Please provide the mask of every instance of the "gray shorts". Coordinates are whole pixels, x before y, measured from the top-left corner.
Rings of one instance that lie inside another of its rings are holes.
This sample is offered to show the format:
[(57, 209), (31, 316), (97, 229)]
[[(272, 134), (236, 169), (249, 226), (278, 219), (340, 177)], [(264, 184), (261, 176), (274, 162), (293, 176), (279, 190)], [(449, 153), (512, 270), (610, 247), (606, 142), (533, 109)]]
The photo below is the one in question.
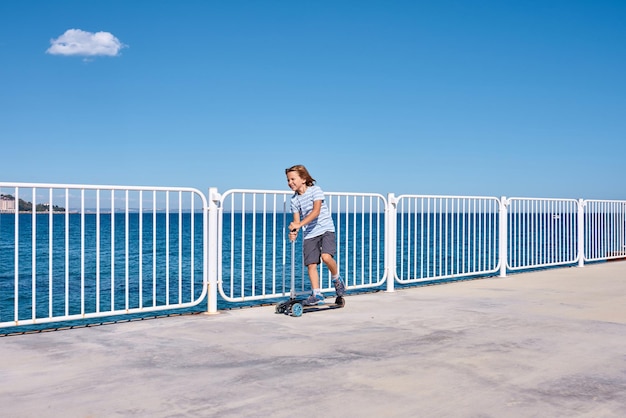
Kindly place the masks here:
[(336, 237), (334, 232), (325, 232), (324, 234), (312, 238), (304, 239), (303, 242), (303, 251), (304, 265), (319, 264), (321, 260), (321, 253), (328, 254), (334, 257), (336, 250)]

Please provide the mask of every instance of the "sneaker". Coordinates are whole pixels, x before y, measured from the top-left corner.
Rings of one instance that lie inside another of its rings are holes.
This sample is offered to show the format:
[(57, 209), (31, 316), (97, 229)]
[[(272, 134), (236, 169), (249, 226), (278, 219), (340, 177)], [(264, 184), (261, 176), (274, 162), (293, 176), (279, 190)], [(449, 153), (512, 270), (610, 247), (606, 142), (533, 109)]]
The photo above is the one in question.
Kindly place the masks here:
[(302, 301), (303, 306), (308, 306), (321, 305), (325, 303), (323, 294), (316, 294), (318, 295), (311, 294), (308, 298)]
[(343, 282), (340, 277), (335, 278), (337, 279), (333, 279), (333, 284), (335, 288), (337, 296), (341, 296), (345, 295), (346, 290)]

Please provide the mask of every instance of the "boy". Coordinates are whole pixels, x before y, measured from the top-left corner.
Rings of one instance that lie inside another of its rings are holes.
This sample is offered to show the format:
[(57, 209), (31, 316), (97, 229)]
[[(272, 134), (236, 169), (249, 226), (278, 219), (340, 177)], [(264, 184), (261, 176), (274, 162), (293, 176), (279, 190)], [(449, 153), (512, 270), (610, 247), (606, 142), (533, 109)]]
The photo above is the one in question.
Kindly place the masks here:
[(345, 292), (345, 286), (339, 275), (338, 268), (334, 258), (336, 250), (335, 227), (329, 210), (324, 199), (324, 194), (321, 188), (314, 185), (315, 181), (303, 165), (295, 165), (285, 170), (288, 186), (295, 192), (291, 199), (291, 211), (293, 215), (293, 220), (289, 225), (289, 238), (291, 242), (297, 238), (298, 230), (302, 228), (303, 232), (303, 251), (304, 263), (307, 267), (313, 293), (302, 303), (307, 306), (324, 304), (324, 297), (321, 292), (319, 280), (318, 267), (321, 259), (330, 271), (337, 296), (343, 296)]

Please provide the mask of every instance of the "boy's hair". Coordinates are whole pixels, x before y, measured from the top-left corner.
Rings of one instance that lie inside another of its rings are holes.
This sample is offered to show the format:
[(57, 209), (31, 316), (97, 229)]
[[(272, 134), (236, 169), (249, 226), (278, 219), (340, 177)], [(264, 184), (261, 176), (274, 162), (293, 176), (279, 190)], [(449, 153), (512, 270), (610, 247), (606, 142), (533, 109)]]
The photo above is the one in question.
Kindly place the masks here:
[(308, 171), (304, 165), (295, 165), (291, 167), (284, 170), (286, 175), (290, 172), (296, 171), (302, 179), (304, 179), (307, 187), (310, 187), (314, 185), (316, 180), (312, 178)]

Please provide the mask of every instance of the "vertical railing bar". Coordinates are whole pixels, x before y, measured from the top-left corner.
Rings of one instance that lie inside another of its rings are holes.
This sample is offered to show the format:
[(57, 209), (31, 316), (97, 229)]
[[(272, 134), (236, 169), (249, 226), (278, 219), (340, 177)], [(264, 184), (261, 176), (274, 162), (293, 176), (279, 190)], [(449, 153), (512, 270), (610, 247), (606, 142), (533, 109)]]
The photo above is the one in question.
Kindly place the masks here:
[[(517, 206), (516, 201), (509, 199), (509, 209), (507, 219), (511, 226), (507, 225), (507, 229), (509, 234), (509, 237), (507, 241), (508, 249), (508, 262), (509, 266), (513, 268), (517, 267), (517, 262), (519, 259), (519, 255), (516, 256), (516, 251), (519, 246), (517, 245), (518, 223), (517, 210)], [(515, 256), (515, 263), (513, 261)]]
[(166, 231), (165, 248), (166, 246), (165, 256), (166, 264), (165, 262), (166, 274), (165, 273), (166, 280), (166, 286), (165, 305), (169, 306), (170, 302), (170, 192), (166, 190), (165, 194), (166, 204), (165, 202)]
[(520, 214), (520, 223), (519, 240), (520, 252), (519, 267), (523, 266), (527, 264), (526, 255), (526, 243), (528, 235), (527, 227), (526, 208), (527, 204), (527, 200), (520, 200), (518, 203)]
[[(365, 264), (364, 266), (365, 258), (365, 209), (364, 211), (365, 205), (365, 197), (361, 196), (360, 210), (361, 228), (361, 235), (360, 233), (361, 238), (360, 259), (360, 263), (361, 271), (360, 284), (364, 284), (365, 272)], [(355, 209), (355, 223), (357, 215)], [(357, 198), (355, 195), (355, 200)]]
[(36, 218), (36, 208), (37, 204), (36, 199), (36, 189), (34, 186), (32, 189), (31, 224), (31, 292), (31, 319), (36, 320), (36, 298), (37, 288), (36, 284), (37, 262), (36, 264), (37, 252), (36, 237), (37, 233)]
[[(277, 244), (277, 209), (278, 211), (277, 202), (277, 195), (273, 193), (272, 198), (273, 205), (272, 206), (272, 254), (276, 254)], [(274, 255), (272, 258), (272, 294), (276, 294), (276, 279), (277, 281), (276, 272), (276, 258)], [(283, 224), (283, 231), (285, 228)]]
[(489, 199), (482, 199), (483, 211), (483, 227), (484, 225), (483, 234), (483, 271), (489, 271), (491, 266), (488, 259), (490, 254), (491, 247), (490, 246), (490, 237), (491, 219), (490, 212), (491, 208)]
[(400, 272), (399, 277), (404, 278), (404, 257), (402, 256), (404, 249), (405, 215), (405, 208), (404, 210), (405, 203), (405, 199), (403, 199), (399, 202), (400, 204), (398, 210), (398, 214), (400, 217), (400, 248), (398, 254), (400, 257)]
[(551, 264), (555, 263), (559, 261), (559, 250), (561, 246), (561, 241), (559, 233), (559, 226), (561, 213), (560, 202), (554, 199), (548, 199), (547, 201), (550, 206), (550, 211), (552, 215), (552, 219), (550, 225), (550, 237), (549, 239), (551, 243), (550, 248), (551, 253), (547, 264)]
[(110, 310), (115, 310), (115, 234), (115, 227), (116, 223), (115, 218), (115, 189), (111, 189), (111, 257), (111, 290), (110, 288), (111, 296), (111, 306)]
[(618, 223), (617, 220), (618, 215), (617, 210), (616, 202), (610, 202), (611, 210), (611, 232), (610, 236), (612, 237), (611, 248), (611, 252), (607, 257), (611, 257), (615, 255), (618, 248), (617, 244), (618, 240), (617, 227), (616, 229)]
[(556, 219), (554, 216), (558, 210), (558, 206), (554, 200), (550, 200), (550, 208), (553, 215), (553, 219), (551, 224), (550, 239), (550, 253), (549, 262), (554, 263), (558, 258), (558, 250), (559, 244), (558, 240)]
[(489, 230), (488, 239), (488, 243), (487, 245), (489, 253), (488, 261), (488, 265), (487, 269), (490, 270), (494, 269), (496, 266), (494, 262), (495, 249), (493, 245), (494, 241), (494, 235), (493, 233), (495, 228), (494, 215), (494, 203), (493, 199), (489, 199), (486, 204), (488, 213), (488, 226)]
[(373, 230), (372, 226), (374, 225), (374, 220), (372, 212), (374, 209), (374, 200), (370, 195), (369, 202), (369, 219), (367, 223), (369, 228), (368, 253), (369, 267), (368, 271), (369, 277), (368, 284), (372, 284), (373, 272), (373, 267), (372, 249), (374, 241), (373, 240), (374, 235), (373, 234)]
[(138, 304), (139, 308), (144, 308), (143, 282), (144, 278), (143, 273), (143, 264), (144, 260), (143, 249), (143, 238), (144, 230), (143, 221), (144, 215), (143, 194), (143, 190), (139, 190), (138, 225), (138, 264), (139, 262), (138, 271)]
[(80, 275), (81, 289), (80, 293), (81, 297), (81, 315), (85, 316), (85, 189), (81, 187), (81, 218), (80, 216), (81, 222), (80, 247), (81, 248), (80, 263)]
[(438, 220), (439, 236), (439, 240), (437, 248), (438, 258), (438, 271), (437, 276), (441, 276), (443, 269), (443, 229), (443, 198), (438, 198)]
[(526, 230), (525, 232), (526, 225), (524, 212), (525, 204), (525, 200), (517, 200), (516, 203), (518, 214), (517, 213), (518, 221), (517, 243), (518, 253), (518, 257), (517, 266), (520, 267), (525, 263), (525, 258), (524, 243), (526, 236)]
[[(349, 283), (351, 278), (355, 278), (352, 271), (350, 275), (349, 263), (350, 259), (349, 255), (351, 250), (350, 236), (351, 228), (349, 220), (350, 205), (349, 196), (345, 195), (343, 196), (343, 203), (345, 206), (344, 216), (344, 220), (345, 234), (344, 232), (346, 249), (345, 253), (345, 260), (346, 282)], [(352, 284), (356, 284), (353, 279)], [(341, 197), (338, 199), (341, 200)]]
[(407, 278), (410, 279), (415, 275), (417, 263), (417, 224), (417, 198), (409, 198), (409, 208), (407, 216), (408, 221), (407, 232)]
[(261, 279), (262, 283), (262, 294), (265, 295), (266, 293), (266, 271), (267, 241), (267, 193), (264, 192), (263, 195), (262, 223), (262, 252), (261, 250), (262, 257), (262, 261), (261, 265), (262, 271)]
[[(528, 239), (530, 240), (538, 231), (535, 225), (531, 223), (530, 219), (528, 219)], [(526, 265), (527, 267), (531, 265), (531, 256), (533, 251), (531, 250), (533, 249), (528, 246), (527, 247), (527, 254), (526, 258), (527, 260)], [(529, 206), (532, 204), (533, 200), (527, 200)], [(545, 223), (546, 219), (545, 212), (543, 217), (542, 215), (542, 218)], [(545, 199), (540, 201), (545, 202)]]
[(420, 204), (420, 274), (419, 278), (421, 279), (424, 278), (424, 221), (424, 198), (420, 196), (419, 200)]
[(195, 214), (195, 195), (193, 192), (189, 193), (190, 201), (190, 263), (190, 300), (195, 302)]
[(476, 242), (475, 247), (475, 263), (474, 272), (481, 272), (484, 267), (482, 261), (482, 253), (484, 242), (483, 229), (484, 231), (483, 218), (483, 199), (479, 198), (474, 199), (475, 215), (475, 238)]
[(445, 224), (444, 231), (445, 235), (444, 240), (444, 275), (449, 275), (448, 264), (448, 244), (449, 224), (448, 220), (449, 212), (449, 200), (447, 197), (445, 200), (445, 205), (444, 214), (445, 218), (444, 220)]
[(468, 271), (467, 268), (466, 255), (468, 252), (466, 247), (467, 239), (468, 232), (466, 231), (468, 222), (468, 213), (467, 215), (468, 207), (468, 201), (465, 197), (462, 202), (463, 202), (461, 226), (463, 232), (462, 235), (462, 273), (466, 273)]
[(182, 258), (183, 236), (183, 220), (182, 197), (182, 192), (180, 189), (178, 192), (178, 264), (178, 303), (182, 304)]
[(606, 209), (605, 206), (605, 202), (600, 202), (597, 213), (597, 219), (596, 254), (597, 258), (601, 257), (602, 248), (604, 243), (604, 238), (605, 230), (604, 232), (605, 224), (604, 213)]
[(125, 296), (125, 308), (128, 312), (129, 307), (130, 309), (129, 302), (129, 238), (129, 191), (127, 188), (125, 191), (125, 212), (124, 216), (125, 222), (124, 228), (125, 234), (124, 238), (125, 276), (125, 288), (124, 292)]
[(65, 257), (64, 264), (65, 262), (65, 267), (64, 271), (65, 275), (64, 280), (65, 278), (65, 316), (69, 316), (69, 189), (65, 187), (65, 253)]
[[(348, 265), (349, 259), (348, 255), (349, 249), (348, 239), (349, 227), (347, 224), (347, 218), (344, 219), (345, 226), (345, 230), (343, 234), (344, 238), (344, 251), (339, 253), (344, 255), (341, 261), (344, 265), (344, 276), (346, 285), (349, 285), (349, 274)], [(342, 207), (342, 203), (341, 196), (336, 196), (337, 208), (337, 231), (339, 235), (341, 230), (342, 231), (341, 213)], [(346, 201), (346, 216), (347, 214), (347, 199)], [(337, 261), (338, 266), (340, 261), (339, 258)], [(338, 235), (337, 239), (340, 243), (339, 236)]]
[(548, 216), (546, 216), (546, 222), (548, 226), (547, 228), (548, 238), (548, 259), (547, 264), (550, 264), (554, 262), (554, 220), (552, 219), (554, 211), (554, 200), (545, 200), (547, 206)]
[(54, 210), (53, 199), (53, 188), (50, 187), (49, 189), (48, 222), (48, 317), (53, 317), (53, 266), (53, 214)]
[(574, 261), (577, 259), (577, 255), (578, 244), (577, 240), (578, 236), (577, 233), (578, 217), (577, 202), (570, 202), (570, 215), (569, 220), (570, 242), (570, 259)]
[(143, 283), (143, 219), (144, 215), (143, 204), (143, 190), (139, 190), (138, 227), (138, 304), (139, 308), (144, 308)]
[(483, 222), (482, 220), (483, 228), (482, 232), (483, 236), (483, 242), (482, 246), (483, 250), (483, 255), (482, 270), (484, 271), (488, 270), (487, 267), (488, 242), (487, 231), (487, 207), (488, 201), (484, 199), (481, 199), (481, 204), (482, 216)]
[[(282, 281), (281, 286), (281, 293), (285, 294), (286, 288), (286, 281), (287, 273), (286, 269), (287, 263), (287, 253), (286, 249), (287, 243), (287, 228), (288, 224), (287, 217), (288, 208), (287, 199), (287, 194), (284, 193), (282, 201), (283, 210), (282, 211), (282, 219), (280, 239), (281, 249), (281, 263), (282, 261), (281, 278)], [(291, 209), (288, 210), (291, 212)]]
[(583, 210), (584, 212), (584, 223), (583, 221), (584, 229), (584, 243), (583, 241), (584, 249), (584, 255), (586, 259), (591, 258), (591, 247), (590, 242), (591, 238), (590, 233), (592, 220), (589, 214), (589, 209), (593, 206), (593, 202), (586, 202)]
[(527, 234), (526, 229), (526, 225), (525, 210), (526, 200), (518, 200), (517, 204), (519, 215), (518, 248), (519, 248), (518, 267), (522, 266), (526, 263), (525, 256), (526, 258), (525, 243)]
[(95, 311), (100, 313), (100, 309), (101, 273), (100, 259), (101, 253), (100, 243), (101, 225), (100, 188), (96, 188), (96, 245), (95, 243), (96, 250), (96, 307)]
[(588, 241), (589, 249), (589, 259), (595, 259), (595, 242), (597, 234), (593, 234), (592, 231), (597, 231), (596, 218), (595, 214), (596, 208), (596, 202), (591, 202), (590, 204), (588, 218), (589, 216), (589, 226), (588, 230), (589, 234), (589, 243)]
[[(15, 244), (14, 251), (14, 302), (14, 321), (17, 323), (19, 320), (19, 266), (20, 262), (19, 257), (19, 250), (20, 246), (19, 231), (20, 224), (19, 219), (19, 188), (15, 187), (14, 195), (15, 197), (14, 206), (15, 204), (14, 223), (14, 240)], [(67, 205), (66, 210), (67, 212)]]
[(544, 223), (545, 223), (544, 232), (546, 235), (545, 243), (546, 241), (546, 258), (543, 264), (547, 264), (552, 261), (551, 248), (551, 232), (550, 223), (548, 220), (548, 216), (545, 215), (550, 213), (550, 200), (544, 199), (546, 200), (542, 200), (544, 208)]
[(470, 262), (470, 270), (469, 268), (470, 273), (476, 273), (476, 227), (477, 229), (476, 220), (476, 199), (472, 197), (470, 204), (470, 210), (472, 214), (471, 219), (472, 219), (471, 226), (471, 238), (470, 236), (471, 241)]
[[(382, 201), (378, 197), (376, 206), (377, 210), (376, 217), (376, 277), (379, 278), (380, 276), (380, 271), (381, 267), (380, 265), (381, 253), (380, 255), (381, 249), (381, 228), (380, 230), (381, 222), (381, 205)], [(394, 277), (388, 277), (387, 280), (394, 280)], [(389, 232), (385, 231), (384, 232), (383, 236)], [(384, 224), (385, 219), (383, 219)], [(384, 242), (383, 245), (384, 248)]]
[[(594, 202), (593, 212), (589, 215), (592, 219), (592, 227), (589, 232), (590, 234), (590, 243), (591, 251), (590, 249), (591, 258), (595, 259), (597, 255), (597, 250), (596, 252), (597, 247), (598, 227), (598, 216), (597, 218), (599, 202)], [(592, 233), (593, 230), (593, 235)]]
[(548, 237), (548, 259), (546, 264), (552, 264), (554, 261), (554, 221), (550, 218), (552, 218), (552, 213), (554, 213), (554, 200), (550, 199), (545, 200), (549, 216), (546, 216), (546, 220)]
[(543, 232), (545, 228), (544, 223), (544, 214), (543, 203), (540, 201), (534, 201), (534, 205), (536, 206), (537, 210), (537, 260), (537, 264), (541, 264), (545, 261), (544, 250), (545, 244), (545, 240), (543, 236)]
[[(356, 195), (354, 195), (352, 200), (353, 202), (353, 207), (352, 209), (353, 213), (352, 217), (353, 221), (352, 232), (353, 239), (352, 240), (352, 245), (353, 265), (352, 269), (353, 279), (353, 283), (357, 286), (357, 274), (356, 276), (357, 268), (356, 258), (357, 250), (357, 238), (356, 240), (357, 225), (356, 221), (357, 217), (357, 204)], [(329, 286), (330, 284), (330, 276), (329, 278)]]
[(234, 192), (231, 196), (231, 205), (230, 228), (231, 239), (230, 252), (230, 284), (229, 288), (230, 292), (230, 298), (234, 297), (234, 273), (235, 265), (234, 261), (235, 251), (234, 239), (235, 217), (235, 196)]
[(578, 232), (576, 226), (578, 223), (578, 202), (572, 202), (570, 205), (569, 219), (570, 241), (570, 247), (569, 260), (575, 260), (577, 256), (578, 245), (576, 240), (578, 236)]
[(530, 224), (530, 228), (529, 255), (530, 265), (535, 265), (535, 248), (534, 248), (536, 237), (537, 230), (536, 229), (535, 220), (536, 208), (537, 200), (531, 198), (530, 203), (530, 219), (529, 217)]
[(402, 205), (403, 210), (402, 215), (402, 224), (401, 228), (402, 240), (400, 251), (398, 253), (401, 258), (401, 278), (410, 279), (410, 250), (411, 242), (410, 238), (411, 220), (410, 214), (412, 210), (410, 198), (402, 198)]
[(456, 258), (454, 272), (456, 274), (460, 274), (461, 270), (460, 261), (460, 250), (461, 252), (460, 244), (461, 212), (460, 214), (461, 206), (461, 199), (457, 196), (455, 204), (455, 224), (456, 238), (454, 247), (455, 247)]
[(256, 205), (257, 197), (257, 193), (251, 193), (252, 207), (252, 220), (251, 243), (251, 282), (251, 292), (252, 296), (256, 296), (256, 235), (257, 223), (256, 219), (257, 209)]
[(563, 223), (563, 219), (565, 215), (565, 208), (567, 203), (564, 201), (558, 201), (557, 199), (556, 203), (559, 213), (556, 225), (558, 241), (557, 254), (557, 262), (560, 263), (565, 260), (565, 255), (567, 243)]
[(245, 296), (245, 284), (246, 280), (245, 275), (245, 264), (246, 234), (245, 230), (246, 220), (245, 218), (246, 214), (246, 193), (242, 193), (241, 198), (241, 234), (240, 234), (242, 242), (241, 245), (241, 266), (240, 264), (241, 272), (241, 296)]
[(426, 215), (427, 215), (426, 220), (426, 277), (431, 277), (431, 261), (430, 257), (431, 241), (431, 211), (430, 207), (431, 203), (431, 197), (426, 197), (427, 206)]
[(153, 189), (152, 194), (152, 306), (156, 308), (157, 302), (157, 287), (156, 283), (157, 269), (157, 191)]

